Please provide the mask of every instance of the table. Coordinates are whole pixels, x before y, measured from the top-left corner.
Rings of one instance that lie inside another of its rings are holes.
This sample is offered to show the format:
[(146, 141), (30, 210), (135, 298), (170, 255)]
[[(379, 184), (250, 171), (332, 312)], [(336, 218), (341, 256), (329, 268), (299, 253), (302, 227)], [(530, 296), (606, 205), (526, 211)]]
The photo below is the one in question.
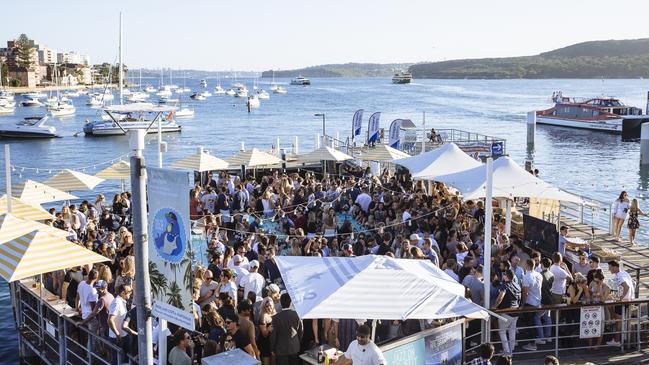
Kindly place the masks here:
[[(324, 363), (318, 363), (317, 359), (313, 357), (306, 353), (304, 353), (299, 356), (299, 358), (308, 364), (315, 365), (319, 365)], [(336, 358), (338, 358), (344, 354), (342, 351), (337, 351), (336, 354)], [(335, 360), (330, 359), (330, 365)]]
[[(65, 300), (61, 300), (60, 298), (49, 291), (45, 288), (42, 288), (42, 302), (44, 303), (59, 315), (71, 318), (79, 315), (79, 313), (73, 308), (69, 306)], [(40, 288), (33, 286), (37, 283), (32, 279), (24, 279), (26, 280), (21, 280), (21, 284), (27, 289), (32, 292), (37, 299), (41, 294), (41, 290)]]

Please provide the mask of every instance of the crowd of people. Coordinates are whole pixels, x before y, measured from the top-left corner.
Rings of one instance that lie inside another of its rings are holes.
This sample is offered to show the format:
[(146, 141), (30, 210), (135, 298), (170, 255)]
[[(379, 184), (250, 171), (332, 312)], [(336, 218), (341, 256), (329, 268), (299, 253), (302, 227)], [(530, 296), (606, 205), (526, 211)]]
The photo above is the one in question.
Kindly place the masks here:
[[(428, 260), (466, 287), (466, 297), (483, 306), (487, 294), (493, 309), (532, 307), (563, 302), (567, 296), (570, 303), (597, 303), (616, 297), (622, 300), (634, 297), (634, 285), (629, 275), (620, 269), (617, 262), (607, 263), (620, 289), (612, 295), (596, 257), (580, 256), (579, 264), (568, 267), (559, 251), (549, 258), (529, 249), (520, 237), (506, 234), (504, 217), (493, 215), (492, 242), (484, 243), (485, 210), (483, 201), (464, 201), (442, 184), (413, 181), (406, 170), (384, 171), (375, 177), (370, 170), (347, 168), (344, 173), (324, 176), (308, 171), (285, 173), (272, 171), (262, 176), (241, 178), (223, 172), (209, 175), (189, 192), (191, 217), (204, 231), (207, 243), (207, 262), (194, 268), (193, 289), (195, 332), (171, 326), (169, 361), (173, 365), (188, 364), (203, 357), (237, 348), (260, 360), (264, 364), (297, 364), (299, 354), (324, 344), (346, 351), (340, 362), (384, 364), (383, 356), (373, 341), (365, 341), (366, 321), (330, 318), (301, 320), (291, 308), (291, 299), (284, 289), (280, 272), (274, 260), (276, 255), (337, 256), (349, 257), (372, 254), (408, 259)], [(46, 287), (79, 311), (82, 323), (122, 348), (125, 354), (137, 355), (137, 325), (132, 293), (136, 289), (129, 193), (114, 195), (111, 205), (101, 194), (94, 200), (52, 211), (52, 225), (67, 231), (71, 240), (109, 258), (111, 262), (75, 268), (46, 275)], [(547, 312), (539, 311), (530, 316), (508, 314), (509, 319), (497, 321), (502, 353), (511, 355), (517, 343), (517, 328), (522, 322), (537, 327), (522, 347), (532, 350), (549, 340), (552, 321)], [(436, 321), (396, 320), (381, 322), (377, 328), (375, 341), (382, 342), (442, 324)], [(483, 273), (485, 243), (492, 251), (490, 293), (484, 293)], [(478, 321), (471, 321), (469, 333), (480, 331)]]

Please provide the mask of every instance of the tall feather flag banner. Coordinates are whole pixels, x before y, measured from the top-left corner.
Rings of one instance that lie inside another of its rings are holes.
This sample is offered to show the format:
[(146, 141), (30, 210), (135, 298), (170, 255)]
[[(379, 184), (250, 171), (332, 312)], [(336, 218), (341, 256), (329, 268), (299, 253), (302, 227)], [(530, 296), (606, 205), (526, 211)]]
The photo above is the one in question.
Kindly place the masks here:
[(370, 116), (368, 124), (368, 144), (375, 143), (378, 139), (379, 127), (379, 123), (381, 112), (375, 112)]
[(352, 140), (356, 136), (360, 135), (361, 133), (362, 124), (362, 120), (364, 109), (360, 109), (355, 112), (353, 116), (352, 127)]

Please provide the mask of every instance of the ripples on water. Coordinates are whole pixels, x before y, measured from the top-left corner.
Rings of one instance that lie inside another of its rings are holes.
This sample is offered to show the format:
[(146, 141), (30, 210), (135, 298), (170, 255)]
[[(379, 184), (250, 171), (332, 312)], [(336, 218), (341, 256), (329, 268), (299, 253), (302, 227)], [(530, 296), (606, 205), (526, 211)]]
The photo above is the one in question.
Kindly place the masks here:
[[(649, 172), (639, 170), (639, 143), (622, 143), (619, 136), (547, 126), (537, 126), (536, 148), (530, 155), (526, 148), (525, 112), (551, 107), (550, 98), (553, 91), (561, 89), (566, 96), (598, 96), (604, 94), (618, 97), (628, 104), (644, 108), (649, 81), (643, 80), (448, 80), (416, 80), (412, 85), (392, 85), (389, 79), (313, 79), (313, 86), (307, 87), (285, 85), (288, 95), (271, 94), (271, 100), (262, 101), (261, 108), (247, 114), (244, 100), (225, 96), (214, 96), (204, 101), (188, 102), (197, 112), (193, 119), (178, 120), (183, 127), (183, 133), (165, 136), (169, 150), (163, 160), (169, 162), (194, 152), (201, 145), (223, 159), (235, 152), (243, 141), (247, 147), (270, 148), (279, 136), (282, 148), (290, 149), (297, 134), (302, 153), (313, 148), (316, 133), (321, 133), (322, 120), (313, 113), (326, 113), (327, 133), (334, 136), (337, 131), (343, 140), (350, 134), (352, 115), (356, 109), (365, 108), (363, 133), (367, 132), (367, 119), (373, 111), (382, 111), (381, 126), (386, 129), (394, 118), (409, 118), (419, 125), (426, 110), (426, 128), (456, 128), (506, 138), (508, 153), (521, 164), (529, 157), (533, 158), (542, 178), (565, 189), (605, 201), (613, 201), (622, 188), (641, 200), (642, 207), (647, 211)], [(49, 178), (48, 169), (88, 167), (85, 173), (94, 173), (107, 165), (92, 168), (92, 164), (108, 161), (128, 151), (128, 142), (126, 137), (91, 138), (71, 136), (82, 129), (85, 120), (97, 117), (98, 112), (85, 106), (85, 97), (74, 99), (78, 113), (73, 117), (51, 122), (65, 138), (41, 141), (11, 141), (12, 163), (18, 166), (39, 167), (40, 172), (15, 170), (13, 180), (29, 178), (41, 181)], [(0, 326), (4, 334), (12, 332), (0, 346), (0, 362), (14, 362), (17, 348), (13, 326), (6, 282), (0, 288)], [(0, 116), (0, 124), (12, 122), (24, 116), (44, 113), (44, 108), (19, 108), (14, 116)], [(119, 182), (110, 181), (98, 187), (111, 198), (110, 193), (118, 189)], [(145, 154), (150, 165), (157, 163), (154, 143), (148, 145)], [(188, 86), (197, 88), (198, 80), (188, 80)], [(92, 198), (95, 193), (84, 193), (81, 197)], [(213, 87), (216, 80), (208, 80), (209, 88)], [(4, 174), (0, 174), (0, 182), (3, 186)]]

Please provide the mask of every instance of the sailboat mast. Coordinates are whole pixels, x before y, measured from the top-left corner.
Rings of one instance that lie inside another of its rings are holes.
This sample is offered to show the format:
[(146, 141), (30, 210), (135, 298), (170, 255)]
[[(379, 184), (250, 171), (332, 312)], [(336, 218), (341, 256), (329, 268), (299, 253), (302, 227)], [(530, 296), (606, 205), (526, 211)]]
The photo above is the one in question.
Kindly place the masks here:
[(119, 16), (119, 72), (119, 97), (120, 105), (123, 104), (123, 71), (122, 48), (122, 14), (120, 11)]

